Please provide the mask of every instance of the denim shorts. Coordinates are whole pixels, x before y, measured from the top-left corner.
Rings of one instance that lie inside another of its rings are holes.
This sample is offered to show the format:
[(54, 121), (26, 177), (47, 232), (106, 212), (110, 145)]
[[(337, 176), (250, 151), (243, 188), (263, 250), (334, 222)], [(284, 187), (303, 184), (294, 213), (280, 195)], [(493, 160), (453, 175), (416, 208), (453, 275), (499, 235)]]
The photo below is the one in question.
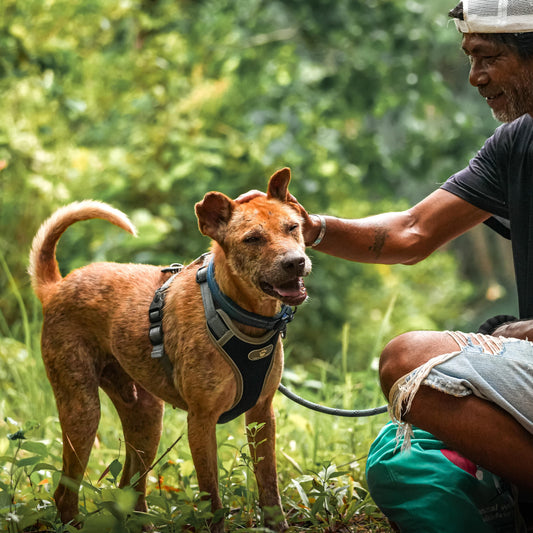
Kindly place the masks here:
[(397, 381), (390, 393), (390, 412), (393, 420), (402, 424), (401, 414), (409, 410), (412, 400), (420, 385), (424, 384), (447, 394), (460, 397), (472, 394), (498, 405), (512, 416), (529, 432), (533, 434), (533, 343), (528, 341), (501, 337), (497, 338), (473, 333), (467, 334), (456, 332), (447, 332), (457, 341), (458, 351), (434, 358)]

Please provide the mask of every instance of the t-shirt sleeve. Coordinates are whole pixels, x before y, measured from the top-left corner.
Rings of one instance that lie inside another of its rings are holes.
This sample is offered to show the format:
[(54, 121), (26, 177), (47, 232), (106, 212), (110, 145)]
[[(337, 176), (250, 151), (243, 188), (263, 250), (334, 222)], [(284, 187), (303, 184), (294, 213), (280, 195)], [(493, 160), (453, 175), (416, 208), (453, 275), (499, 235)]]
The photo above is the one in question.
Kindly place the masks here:
[(509, 239), (508, 221), (509, 217), (508, 208), (508, 191), (505, 185), (505, 149), (508, 144), (505, 138), (505, 131), (501, 126), (485, 143), (483, 147), (469, 163), (467, 167), (452, 176), (443, 184), (441, 188), (461, 198), (475, 206), (494, 215), (485, 223), (490, 227)]

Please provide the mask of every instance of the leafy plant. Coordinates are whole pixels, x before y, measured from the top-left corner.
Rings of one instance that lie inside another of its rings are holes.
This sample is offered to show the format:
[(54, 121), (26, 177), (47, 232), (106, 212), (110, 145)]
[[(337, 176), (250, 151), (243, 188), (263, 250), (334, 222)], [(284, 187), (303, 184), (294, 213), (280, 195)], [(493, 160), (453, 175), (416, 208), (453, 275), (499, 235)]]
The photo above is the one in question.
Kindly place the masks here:
[[(238, 447), (226, 444), (225, 449), (233, 450), (231, 466), (222, 469), (220, 484), (225, 508), (214, 516), (211, 512), (209, 500), (198, 489), (195, 478), (182, 472), (183, 461), (163, 460), (172, 451), (173, 445), (161, 455), (153, 470), (156, 475), (149, 487), (148, 501), (149, 513), (140, 513), (134, 510), (138, 495), (132, 486), (118, 488), (118, 482), (122, 469), (120, 457), (113, 459), (103, 470), (96, 483), (91, 482), (89, 473), (82, 483), (80, 506), (81, 531), (93, 533), (108, 531), (120, 533), (135, 532), (150, 524), (160, 531), (205, 530), (209, 520), (225, 519), (231, 531), (244, 530), (260, 531), (261, 516), (253, 474), (254, 466), (261, 458), (245, 451), (246, 443)], [(30, 437), (39, 428), (33, 423), (26, 423), (21, 427), (9, 418), (5, 423), (19, 428), (8, 435), (9, 453), (0, 457), (0, 527), (14, 533), (29, 530), (41, 530), (73, 533), (78, 530), (71, 524), (61, 524), (51, 495), (59, 480), (59, 471), (54, 465), (58, 459), (51, 451), (51, 446)], [(290, 480), (283, 492), (283, 502), (294, 530), (336, 531), (340, 527), (348, 527), (359, 515), (383, 522), (362, 485), (353, 476), (352, 464), (349, 469), (340, 470), (330, 463), (313, 474), (303, 474)], [(257, 436), (262, 425), (251, 425), (245, 430)], [(281, 464), (281, 469), (286, 470), (292, 463)], [(262, 441), (256, 439), (257, 446)]]
[[(52, 523), (55, 512), (54, 506), (47, 491), (50, 478), (57, 473), (57, 468), (45, 460), (48, 456), (48, 448), (44, 443), (26, 439), (36, 427), (35, 422), (27, 422), (13, 433), (6, 435), (10, 444), (9, 449), (10, 454), (0, 457), (0, 462), (7, 479), (0, 480), (0, 524), (4, 524), (7, 531), (12, 532), (22, 531), (37, 523)], [(7, 419), (7, 423), (14, 426), (14, 421)], [(29, 491), (24, 490), (24, 483), (28, 484)], [(31, 495), (28, 499), (27, 491)]]
[(327, 464), (318, 472), (301, 476), (292, 480), (291, 484), (296, 490), (299, 497), (296, 501), (288, 499), (289, 504), (304, 523), (316, 528), (333, 531), (340, 526), (349, 527), (355, 513), (365, 508), (368, 503), (369, 496), (367, 491), (351, 477), (349, 471), (338, 470), (335, 464)]

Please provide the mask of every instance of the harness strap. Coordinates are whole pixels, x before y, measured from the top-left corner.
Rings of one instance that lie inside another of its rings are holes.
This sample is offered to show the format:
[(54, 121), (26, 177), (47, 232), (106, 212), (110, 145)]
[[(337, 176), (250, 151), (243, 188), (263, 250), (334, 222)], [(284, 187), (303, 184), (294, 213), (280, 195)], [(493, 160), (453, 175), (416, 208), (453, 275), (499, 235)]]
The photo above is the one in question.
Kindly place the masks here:
[(221, 338), (227, 330), (227, 329), (217, 312), (213, 299), (210, 293), (210, 288), (206, 282), (207, 278), (206, 268), (201, 268), (197, 273), (197, 281), (200, 286), (206, 319), (207, 323), (213, 331), (217, 338)]
[(175, 277), (180, 273), (183, 268), (182, 264), (174, 264), (169, 267), (162, 270), (165, 272), (170, 271), (174, 272), (172, 276), (159, 288), (155, 292), (152, 302), (149, 308), (149, 318), (150, 324), (149, 333), (149, 337), (153, 347), (151, 354), (151, 358), (155, 359), (159, 359), (168, 377), (172, 382), (173, 369), (172, 364), (164, 349), (163, 332), (163, 311), (165, 300), (165, 292), (170, 286)]

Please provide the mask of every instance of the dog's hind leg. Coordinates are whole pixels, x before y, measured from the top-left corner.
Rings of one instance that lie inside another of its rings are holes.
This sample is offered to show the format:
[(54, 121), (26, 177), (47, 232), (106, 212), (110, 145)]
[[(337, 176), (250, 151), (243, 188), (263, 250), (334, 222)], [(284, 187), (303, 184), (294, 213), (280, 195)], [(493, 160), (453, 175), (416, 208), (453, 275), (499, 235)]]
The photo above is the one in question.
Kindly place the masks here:
[(246, 412), (246, 422), (247, 426), (254, 423), (265, 425), (255, 433), (247, 429), (247, 433), (251, 455), (254, 460), (254, 471), (258, 487), (260, 505), (264, 512), (266, 524), (276, 531), (285, 531), (288, 527), (283, 512), (279, 492), (276, 462), (275, 443), (276, 430), (275, 417), (272, 402), (272, 397), (268, 397)]
[(146, 511), (147, 507), (145, 498), (147, 474), (155, 458), (162, 431), (162, 422), (164, 407), (164, 402), (154, 396), (132, 380), (117, 364), (105, 368), (100, 386), (113, 402), (122, 423), (126, 450), (125, 461), (119, 486), (123, 487), (129, 484), (132, 477), (138, 473), (140, 476), (135, 484), (135, 488), (140, 494), (135, 510)]
[(42, 334), (41, 353), (48, 377), (54, 393), (62, 432), (63, 446), (63, 461), (61, 478), (54, 494), (55, 502), (62, 521), (67, 523), (75, 519), (78, 514), (78, 490), (86, 468), (97, 431), (100, 418), (100, 405), (98, 391), (98, 379), (93, 357), (97, 351), (84, 340), (78, 328), (68, 326), (68, 313), (60, 309), (57, 313), (49, 310), (45, 315)]
[[(75, 372), (69, 372), (62, 368), (60, 372), (58, 368), (46, 367), (54, 390), (62, 432), (63, 444), (63, 462), (61, 479), (54, 494), (55, 501), (62, 521), (66, 524), (76, 518), (78, 511), (78, 489), (84, 474), (97, 431), (100, 417), (100, 406), (97, 381), (92, 367), (88, 364), (83, 368), (77, 368)], [(63, 375), (57, 378), (58, 373)]]

